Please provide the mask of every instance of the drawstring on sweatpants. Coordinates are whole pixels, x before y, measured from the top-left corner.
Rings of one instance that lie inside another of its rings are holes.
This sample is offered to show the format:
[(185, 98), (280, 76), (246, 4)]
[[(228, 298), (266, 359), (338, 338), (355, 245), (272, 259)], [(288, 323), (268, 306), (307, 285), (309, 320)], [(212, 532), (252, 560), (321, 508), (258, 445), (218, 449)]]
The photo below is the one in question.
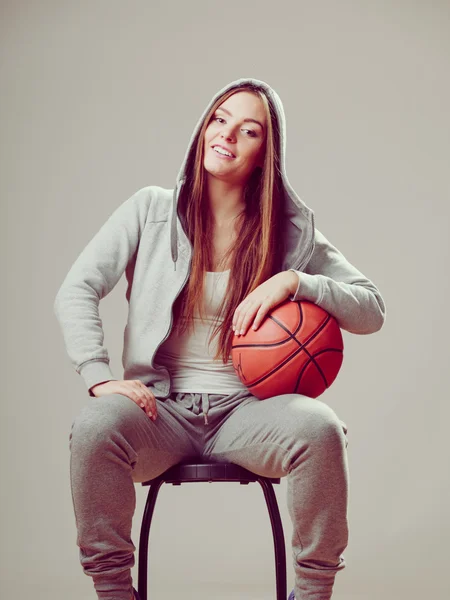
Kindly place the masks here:
[(208, 395), (207, 393), (203, 393), (201, 394), (202, 404), (202, 409), (204, 416), (204, 420), (205, 424), (209, 424), (208, 418), (207, 414), (209, 409), (209, 400)]
[(204, 415), (204, 423), (209, 425), (208, 416), (208, 412), (210, 407), (209, 398), (209, 393), (178, 392), (176, 395), (176, 401), (181, 402), (189, 409), (192, 409), (193, 413), (197, 415), (202, 411)]

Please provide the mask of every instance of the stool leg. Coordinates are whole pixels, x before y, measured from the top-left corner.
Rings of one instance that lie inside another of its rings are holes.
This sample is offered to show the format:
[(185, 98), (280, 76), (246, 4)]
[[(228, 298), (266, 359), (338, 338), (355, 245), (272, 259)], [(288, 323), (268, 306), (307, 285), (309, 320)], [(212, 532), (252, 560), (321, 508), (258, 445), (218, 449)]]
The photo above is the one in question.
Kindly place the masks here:
[(275, 493), (271, 482), (259, 476), (258, 480), (263, 490), (271, 521), (274, 543), (276, 574), (276, 596), (277, 600), (286, 600), (287, 596), (286, 556), (285, 543), (282, 522)]
[(155, 505), (159, 490), (164, 482), (164, 479), (156, 479), (150, 486), (144, 511), (141, 528), (140, 535), (138, 563), (138, 592), (141, 600), (147, 600), (147, 593), (148, 585), (147, 581), (148, 573), (148, 551), (150, 527)]

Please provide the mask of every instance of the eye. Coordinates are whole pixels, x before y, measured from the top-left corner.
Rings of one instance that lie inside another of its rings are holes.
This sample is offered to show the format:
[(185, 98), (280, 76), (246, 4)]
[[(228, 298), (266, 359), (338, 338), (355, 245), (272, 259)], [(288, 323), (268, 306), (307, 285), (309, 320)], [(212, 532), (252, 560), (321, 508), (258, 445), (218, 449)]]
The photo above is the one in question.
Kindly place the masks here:
[[(246, 129), (242, 130), (245, 131), (249, 133), (250, 135), (250, 137), (255, 137), (258, 135), (252, 130)], [(212, 119), (215, 121), (224, 121), (224, 119), (220, 117), (216, 117)]]

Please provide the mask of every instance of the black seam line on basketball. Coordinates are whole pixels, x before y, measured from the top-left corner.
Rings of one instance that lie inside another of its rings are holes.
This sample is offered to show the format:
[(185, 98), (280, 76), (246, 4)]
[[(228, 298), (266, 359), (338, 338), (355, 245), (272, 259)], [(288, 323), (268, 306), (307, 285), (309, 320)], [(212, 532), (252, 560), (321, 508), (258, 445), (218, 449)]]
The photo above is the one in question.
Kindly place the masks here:
[(266, 348), (275, 347), (286, 343), (289, 339), (293, 339), (301, 348), (305, 347), (308, 343), (312, 341), (319, 334), (329, 321), (331, 317), (328, 315), (325, 320), (309, 339), (308, 337), (303, 344), (294, 336), (300, 328), (301, 323), (292, 335), (289, 330), (284, 327), (284, 325), (271, 316), (268, 317), (275, 322), (278, 326), (288, 333), (288, 337), (281, 341), (276, 343), (270, 344), (240, 344), (232, 345), (232, 349), (250, 347), (256, 348), (261, 347)]
[(239, 378), (241, 374), (242, 376), (242, 377), (246, 382), (246, 378), (244, 373), (242, 369), (241, 357), (241, 353), (239, 353), (239, 361), (237, 367), (234, 366), (234, 363), (232, 363), (232, 365), (235, 371)]
[[(262, 382), (286, 364), (293, 358), (302, 350), (308, 355), (309, 359), (315, 363), (314, 358), (308, 350), (306, 346), (307, 344), (311, 343), (314, 339), (321, 331), (329, 321), (331, 317), (328, 314), (327, 317), (318, 329), (314, 333), (310, 338), (306, 340), (303, 344), (296, 339), (291, 336), (299, 346), (296, 352), (288, 357), (283, 362), (278, 365), (267, 374), (249, 386), (250, 388)], [(271, 317), (275, 322), (284, 330), (289, 333), (289, 330), (286, 330), (283, 325)], [(247, 346), (250, 346), (256, 347), (251, 344)], [(244, 371), (241, 369), (242, 375)], [(318, 365), (315, 366), (318, 368)]]
[(251, 347), (275, 347), (286, 343), (290, 339), (297, 334), (301, 327), (303, 322), (303, 313), (298, 302), (297, 303), (298, 309), (300, 314), (299, 323), (297, 327), (293, 333), (292, 333), (273, 317), (274, 316), (269, 315), (268, 318), (273, 321), (283, 329), (288, 335), (288, 337), (278, 342), (270, 344), (242, 344), (232, 345), (232, 349), (236, 348)]
[[(298, 330), (298, 329), (292, 334), (286, 327), (275, 318), (271, 317), (273, 321), (279, 325), (279, 327), (286, 331), (295, 342), (301, 347), (303, 347), (316, 337), (322, 330), (329, 321), (331, 317), (328, 313), (324, 321), (311, 337), (306, 340), (303, 344), (298, 340), (294, 337)], [(300, 329), (300, 324), (299, 327)]]
[(292, 359), (302, 351), (302, 348), (298, 348), (293, 354), (286, 358), (283, 362), (278, 365), (268, 373), (258, 380), (248, 386), (250, 390), (254, 386), (258, 385), (274, 374)]
[[(309, 358), (316, 366), (324, 380), (326, 386), (327, 383), (320, 368), (306, 347), (322, 330), (331, 318), (329, 313), (319, 328), (315, 331), (313, 335), (302, 344), (294, 337), (300, 328), (303, 320), (303, 314), (299, 302), (297, 304), (300, 315), (299, 324), (294, 333), (291, 333), (284, 325), (271, 315), (268, 316), (272, 320), (282, 329), (288, 334), (288, 338), (282, 342), (271, 344), (245, 344), (233, 345), (232, 348), (255, 347), (275, 347), (285, 343), (289, 339), (293, 339), (299, 346), (296, 352), (285, 359), (282, 363), (278, 365), (268, 373), (258, 380), (247, 387), (250, 389), (261, 383), (286, 364), (302, 350), (307, 354)], [(241, 366), (239, 363), (241, 373), (246, 381), (246, 377)], [(297, 386), (293, 389), (295, 390)]]
[(292, 338), (300, 330), (303, 323), (304, 318), (303, 311), (299, 302), (297, 302), (297, 307), (299, 314), (299, 320), (298, 325), (294, 332), (292, 332), (288, 329), (279, 321), (274, 317), (271, 315), (269, 315), (269, 318), (277, 324)]
[[(247, 386), (249, 390), (250, 389), (261, 383), (266, 379), (272, 375), (303, 350), (305, 348), (300, 348), (295, 351), (295, 353), (290, 356), (274, 369), (255, 382)], [(319, 351), (315, 356), (325, 352), (332, 351), (342, 353), (342, 350), (338, 348), (327, 348), (327, 349)], [(311, 360), (321, 372), (321, 370), (316, 363), (313, 357), (309, 352), (305, 350)], [(294, 389), (297, 389), (297, 384)]]
[[(331, 351), (332, 352), (338, 352), (342, 354), (342, 350), (337, 348), (328, 348), (318, 352), (313, 356), (311, 357), (311, 361), (313, 362), (322, 378), (326, 389), (328, 389), (329, 385), (326, 379), (325, 375), (316, 360), (316, 357), (323, 353)], [(294, 387), (294, 393), (297, 393), (298, 388), (300, 384), (300, 381), (305, 370), (309, 363), (305, 363), (299, 374), (296, 385)]]

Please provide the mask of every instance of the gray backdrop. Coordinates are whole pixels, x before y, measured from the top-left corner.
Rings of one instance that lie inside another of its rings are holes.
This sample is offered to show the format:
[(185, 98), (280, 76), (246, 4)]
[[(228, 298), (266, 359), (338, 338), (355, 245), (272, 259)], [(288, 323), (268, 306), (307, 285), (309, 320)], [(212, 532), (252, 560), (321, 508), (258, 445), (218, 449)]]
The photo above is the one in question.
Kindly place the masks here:
[[(322, 397), (348, 425), (350, 476), (350, 542), (345, 553), (347, 568), (337, 575), (333, 600), (443, 599), (448, 593), (449, 506), (448, 395), (449, 202), (450, 6), (446, 1), (232, 2), (8, 1), (1, 2), (1, 172), (3, 293), (1, 438), (1, 596), (19, 600), (95, 599), (93, 584), (80, 568), (69, 480), (69, 432), (72, 421), (89, 399), (83, 383), (69, 362), (53, 310), (54, 296), (73, 261), (115, 208), (139, 188), (149, 184), (172, 188), (194, 126), (211, 95), (230, 81), (247, 75), (267, 81), (281, 95), (287, 117), (287, 172), (293, 187), (315, 212), (317, 227), (381, 290), (387, 305), (387, 320), (382, 331), (366, 336), (344, 333), (345, 362), (337, 380)], [(151, 591), (157, 599), (274, 599), (275, 585), (272, 537), (266, 508), (259, 485), (205, 484), (162, 487), (151, 533)], [(121, 375), (122, 336), (126, 318), (125, 278), (100, 305), (113, 372)], [(286, 480), (276, 487), (287, 543), (289, 591), (293, 583), (290, 548), (291, 525), (286, 508)], [(136, 485), (137, 507), (132, 531), (136, 547), (147, 488)]]

